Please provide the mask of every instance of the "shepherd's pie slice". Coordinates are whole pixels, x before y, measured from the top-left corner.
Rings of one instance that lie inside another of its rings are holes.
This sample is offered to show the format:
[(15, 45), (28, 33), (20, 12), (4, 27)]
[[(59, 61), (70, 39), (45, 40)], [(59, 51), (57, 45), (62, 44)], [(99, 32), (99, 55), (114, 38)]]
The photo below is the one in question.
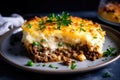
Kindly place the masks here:
[(95, 60), (103, 56), (103, 52), (102, 50), (105, 39), (105, 31), (103, 31), (100, 25), (100, 24), (92, 22), (91, 20), (83, 19), (79, 17), (75, 17), (71, 16), (67, 13), (63, 12), (62, 15), (59, 15), (51, 14), (48, 16), (40, 17), (36, 17), (30, 20), (25, 22), (22, 27), (23, 31), (23, 34), (22, 41), (24, 44), (24, 45), (28, 51), (28, 55), (31, 55), (34, 61), (37, 62), (50, 62), (63, 61), (69, 63), (71, 59), (76, 59), (80, 61), (83, 61), (87, 59), (90, 60)]

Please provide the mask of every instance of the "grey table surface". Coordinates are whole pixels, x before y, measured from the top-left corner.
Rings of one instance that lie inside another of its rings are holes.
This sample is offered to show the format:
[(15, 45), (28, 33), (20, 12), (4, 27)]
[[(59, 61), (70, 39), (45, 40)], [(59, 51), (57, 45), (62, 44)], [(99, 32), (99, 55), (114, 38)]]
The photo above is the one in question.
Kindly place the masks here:
[[(96, 70), (85, 73), (68, 74), (46, 74), (31, 72), (23, 70), (20, 69), (14, 66), (13, 66), (1, 59), (0, 60), (0, 80), (120, 80), (120, 59), (119, 59), (112, 63), (106, 66)], [(71, 12), (72, 15), (79, 16), (85, 18), (87, 18), (100, 23), (107, 25), (110, 25), (105, 23), (104, 23), (97, 18), (97, 13), (94, 11), (90, 12), (88, 11), (86, 12)], [(41, 15), (39, 14), (27, 14), (23, 15), (25, 18), (29, 18), (34, 16), (35, 15)], [(109, 72), (111, 76), (112, 77), (106, 77), (108, 78), (103, 77), (106, 72)], [(113, 27), (117, 30), (120, 31), (120, 27), (112, 26)], [(45, 13), (44, 15), (46, 15)]]

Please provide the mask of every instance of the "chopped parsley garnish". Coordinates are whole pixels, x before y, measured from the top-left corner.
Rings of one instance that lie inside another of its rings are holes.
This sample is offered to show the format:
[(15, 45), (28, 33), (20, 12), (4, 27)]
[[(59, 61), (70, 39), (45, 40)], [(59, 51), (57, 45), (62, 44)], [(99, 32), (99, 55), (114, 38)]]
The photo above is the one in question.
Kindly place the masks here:
[(34, 66), (34, 62), (32, 61), (28, 61), (26, 65), (29, 66)]
[(52, 68), (58, 69), (58, 67), (57, 67), (52, 64), (50, 64), (49, 67)]
[(57, 29), (61, 30), (61, 24), (62, 23), (58, 22), (57, 27)]
[(80, 31), (86, 32), (87, 31), (83, 28), (80, 28)]
[(72, 70), (76, 69), (77, 65), (74, 63), (72, 63), (70, 67)]
[(53, 17), (56, 18), (57, 21), (60, 21), (61, 20), (61, 16), (59, 15), (55, 16), (57, 17)]
[(39, 25), (44, 25), (44, 20), (43, 17), (39, 23)]
[(54, 68), (55, 66), (52, 65), (54, 64), (50, 64), (49, 66), (50, 68)]
[(60, 15), (59, 14), (57, 15), (53, 13), (52, 13), (49, 15), (47, 20), (46, 21), (45, 23), (43, 17), (42, 19), (39, 23), (39, 29), (42, 30), (46, 28), (46, 26), (44, 24), (48, 22), (49, 23), (57, 23), (57, 25), (56, 29), (61, 30), (61, 25), (68, 26), (69, 26), (69, 23), (70, 25), (72, 21), (70, 19), (70, 14), (65, 12), (61, 12), (63, 13)]
[(62, 12), (62, 15), (56, 15), (53, 13), (48, 16), (48, 18), (47, 22), (51, 22), (55, 23), (56, 21), (57, 25), (57, 29), (61, 30), (59, 29), (61, 29), (61, 25), (68, 26), (69, 26), (69, 23), (70, 25), (72, 21), (68, 18), (70, 18), (70, 14), (65, 12)]
[(55, 69), (58, 69), (60, 67), (55, 67)]
[(106, 50), (103, 54), (104, 57), (112, 56), (116, 55), (115, 48), (109, 47), (110, 48)]
[(46, 26), (44, 24), (44, 20), (43, 17), (39, 23), (39, 29), (42, 30), (46, 28)]
[(93, 39), (97, 39), (97, 36), (94, 36)]
[(68, 18), (70, 18), (70, 14), (65, 12), (62, 12), (62, 15), (59, 17), (61, 18), (56, 20), (62, 24), (62, 25), (67, 26), (70, 24), (71, 24), (72, 21)]
[(41, 66), (45, 67), (47, 65), (45, 63)]
[(35, 65), (38, 67), (41, 65), (39, 64)]
[(48, 17), (47, 23), (48, 22), (52, 22), (54, 19), (55, 18), (55, 14), (53, 13), (51, 13)]
[(57, 30), (57, 28), (55, 27), (52, 28), (55, 30)]
[(43, 43), (47, 41), (45, 39), (41, 39), (41, 43)]
[(27, 27), (30, 28), (33, 26), (29, 23)]
[(71, 24), (71, 20), (62, 20), (62, 25), (66, 26), (70, 26), (68, 25)]
[(39, 25), (43, 25), (45, 23), (41, 21), (40, 23), (39, 21)]
[(44, 25), (40, 25), (39, 28), (41, 30), (45, 29), (47, 27)]
[(105, 72), (107, 73), (104, 73), (103, 77), (108, 78), (106, 77), (111, 77), (111, 76), (110, 72)]
[(75, 46), (69, 43), (66, 43), (67, 46), (72, 48), (73, 50), (75, 47)]
[(40, 45), (39, 42), (35, 41), (33, 42), (33, 46), (39, 46)]
[(83, 27), (84, 26), (83, 23), (80, 23), (80, 26)]
[(58, 47), (61, 47), (63, 45), (62, 42), (59, 42), (58, 45)]
[(101, 31), (101, 29), (99, 28), (96, 30)]

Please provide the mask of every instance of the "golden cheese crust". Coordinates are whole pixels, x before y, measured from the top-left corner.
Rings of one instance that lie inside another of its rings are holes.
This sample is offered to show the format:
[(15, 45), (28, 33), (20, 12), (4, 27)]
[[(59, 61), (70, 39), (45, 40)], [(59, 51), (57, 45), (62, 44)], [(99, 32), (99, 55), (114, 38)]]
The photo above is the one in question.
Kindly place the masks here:
[(58, 22), (48, 22), (48, 17), (46, 16), (44, 17), (36, 17), (28, 21), (26, 21), (22, 27), (23, 31), (23, 34), (22, 41), (29, 52), (33, 57), (35, 62), (41, 62), (60, 61), (68, 61), (73, 58), (78, 60), (83, 61), (87, 59), (92, 60), (102, 57), (103, 52), (102, 51), (103, 44), (105, 40), (105, 31), (103, 31), (100, 25), (100, 24), (92, 22), (91, 20), (83, 19), (79, 17), (76, 17), (70, 16), (69, 19), (72, 22), (68, 25), (62, 25), (58, 26)]

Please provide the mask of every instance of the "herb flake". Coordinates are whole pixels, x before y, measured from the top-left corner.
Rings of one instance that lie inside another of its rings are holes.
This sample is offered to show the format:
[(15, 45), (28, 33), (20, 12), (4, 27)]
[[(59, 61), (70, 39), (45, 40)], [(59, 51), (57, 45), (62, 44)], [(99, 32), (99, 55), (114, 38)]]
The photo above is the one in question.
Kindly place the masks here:
[(45, 29), (47, 27), (44, 25), (40, 25), (39, 28), (41, 30)]
[(57, 67), (52, 64), (50, 64), (49, 67), (52, 68), (58, 69), (58, 67)]
[(36, 66), (38, 67), (42, 65), (38, 64)]
[(72, 63), (70, 67), (72, 70), (76, 69), (77, 65), (74, 63)]
[(46, 65), (45, 62), (42, 66), (43, 67), (47, 66)]
[(97, 39), (97, 36), (94, 36), (93, 39)]
[(80, 28), (80, 31), (86, 32), (87, 31), (83, 28)]
[(44, 20), (43, 17), (39, 23), (39, 25), (44, 25)]
[(61, 25), (68, 26), (69, 26), (69, 23), (70, 25), (72, 21), (70, 19), (70, 14), (66, 12), (62, 12), (62, 15), (56, 15), (53, 13), (48, 16), (48, 18), (47, 22), (57, 23), (57, 29), (61, 30)]
[(29, 23), (27, 27), (30, 28), (33, 26)]
[(41, 43), (43, 43), (47, 41), (45, 39), (41, 39)]
[(111, 76), (110, 72), (105, 72), (103, 76), (104, 78), (111, 77)]
[(83, 23), (80, 23), (80, 26), (83, 27), (84, 26)]
[(62, 47), (62, 42), (59, 42), (58, 45), (58, 47)]
[(109, 47), (103, 54), (104, 57), (113, 56), (116, 54), (115, 49), (116, 48)]

